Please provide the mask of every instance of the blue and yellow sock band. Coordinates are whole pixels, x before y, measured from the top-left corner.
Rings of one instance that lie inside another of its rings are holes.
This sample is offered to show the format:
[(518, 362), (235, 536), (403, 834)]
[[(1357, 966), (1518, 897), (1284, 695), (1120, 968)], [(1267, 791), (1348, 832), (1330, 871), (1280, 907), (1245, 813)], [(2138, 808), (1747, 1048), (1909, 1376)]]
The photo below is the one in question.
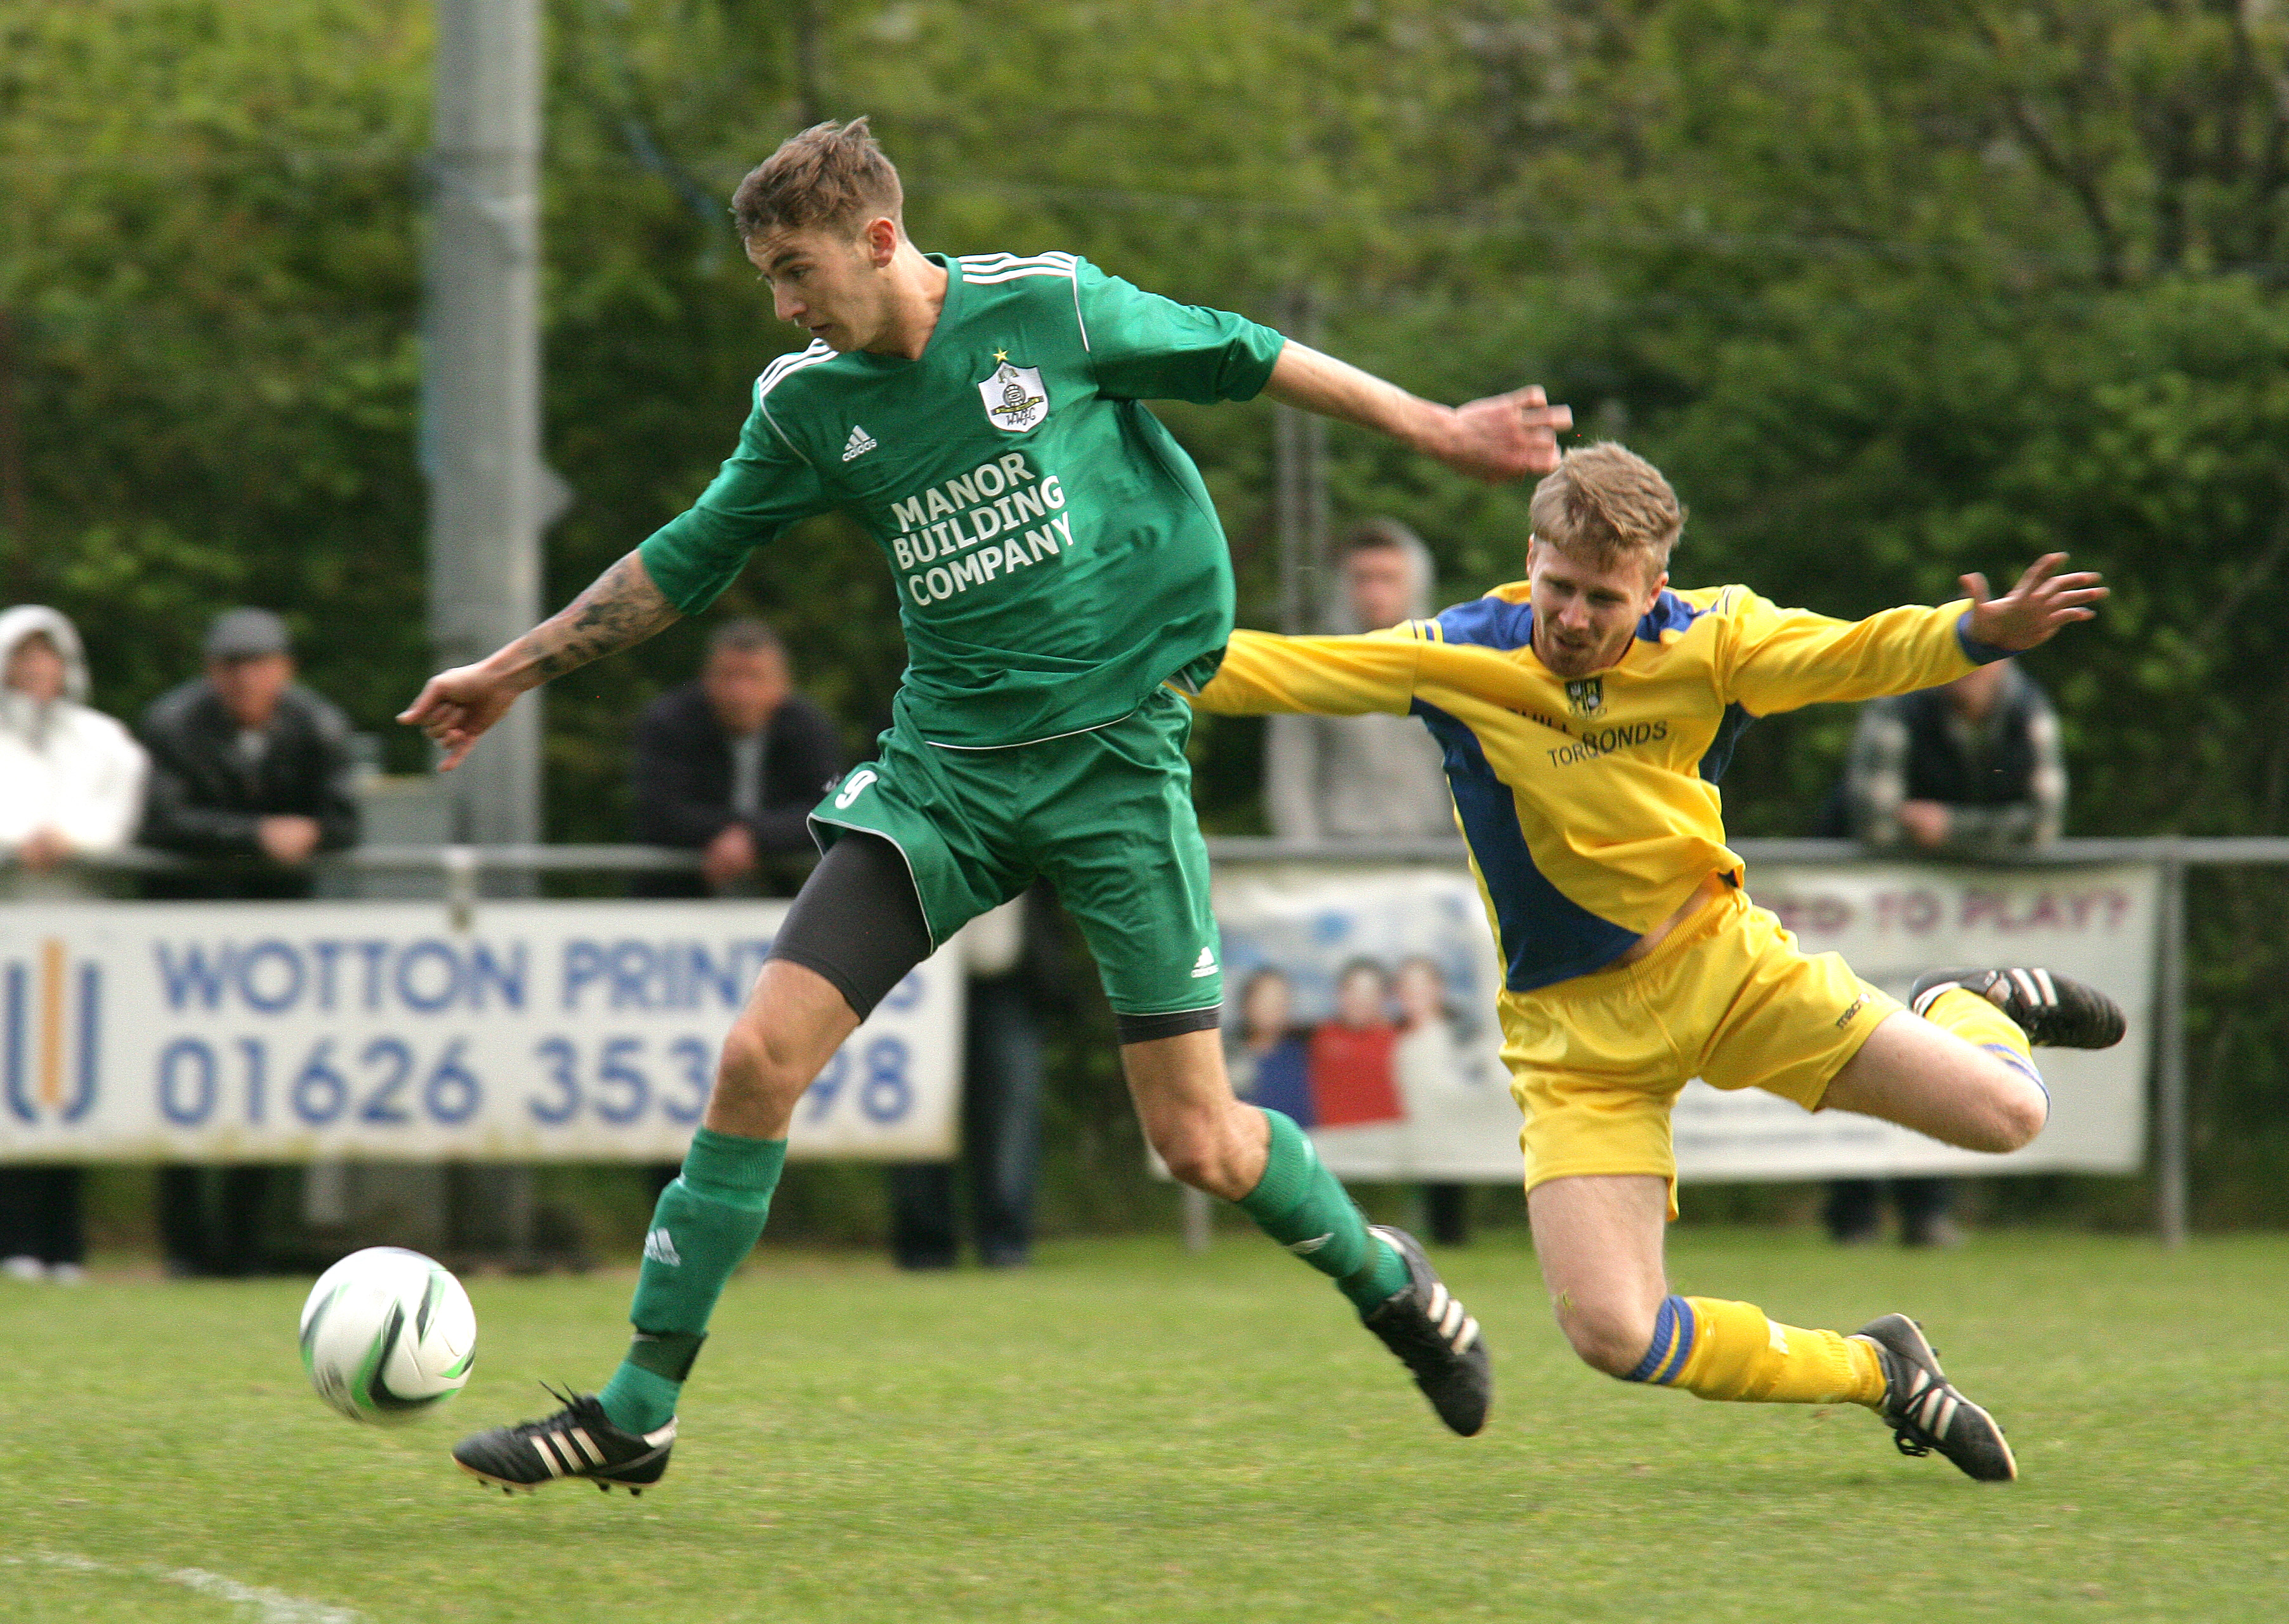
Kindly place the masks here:
[(1623, 1379), (1636, 1382), (1673, 1383), (1683, 1368), (1693, 1349), (1695, 1335), (1695, 1320), (1693, 1309), (1683, 1297), (1672, 1294), (1663, 1300), (1659, 1309), (1651, 1343), (1645, 1357)]

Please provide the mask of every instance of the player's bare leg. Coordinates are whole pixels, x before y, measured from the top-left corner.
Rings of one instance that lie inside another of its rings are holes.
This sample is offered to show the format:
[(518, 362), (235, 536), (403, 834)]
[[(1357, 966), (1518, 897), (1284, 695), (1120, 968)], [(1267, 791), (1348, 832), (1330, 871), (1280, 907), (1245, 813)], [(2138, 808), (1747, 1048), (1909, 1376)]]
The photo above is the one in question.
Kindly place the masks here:
[(860, 1022), (840, 990), (823, 975), (804, 966), (776, 958), (767, 961), (745, 1007), (726, 1036), (703, 1123), (712, 1132), (769, 1140), (785, 1139), (795, 1105)]
[(1223, 1061), (1221, 1032), (1211, 1029), (1122, 1045), (1120, 1058), (1146, 1137), (1179, 1181), (1226, 1201), (1238, 1202), (1261, 1182), (1265, 1169), (1271, 1130), (1265, 1112), (1240, 1103), (1232, 1094)]
[(2038, 1135), (2048, 1117), (2046, 1092), (2024, 1071), (1982, 1047), (1904, 1010), (1887, 1016), (1830, 1082), (1822, 1105), (1894, 1122), (1950, 1145), (2000, 1154), (2019, 1149)]
[(1559, 1327), (1583, 1362), (1613, 1376), (1626, 1377), (1644, 1358), (1668, 1289), (1663, 1261), (1669, 1199), (1668, 1180), (1650, 1174), (1562, 1177), (1537, 1185), (1527, 1197), (1535, 1253)]
[(1368, 1225), (1291, 1118), (1239, 1103), (1229, 1087), (1218, 1031), (1208, 1029), (1125, 1044), (1121, 1051), (1130, 1090), (1148, 1139), (1180, 1181), (1239, 1205), (1264, 1231), (1337, 1284), (1372, 1331), (1407, 1365), (1443, 1422), (1466, 1437), (1482, 1429), (1492, 1391), (1488, 1355), (1476, 1321), (1449, 1293), (1413, 1238), (1396, 1229)]
[(478, 1433), (455, 1447), (455, 1460), (469, 1474), (506, 1491), (530, 1490), (555, 1478), (578, 1477), (637, 1492), (660, 1480), (674, 1441), (674, 1407), (722, 1288), (760, 1236), (784, 1161), (787, 1130), (796, 1103), (859, 1020), (842, 991), (825, 976), (800, 963), (770, 959), (725, 1040), (703, 1125), (695, 1134), (681, 1174), (659, 1197), (630, 1315), (637, 1332), (627, 1357), (598, 1396), (565, 1395), (565, 1408), (542, 1420)]
[(1904, 1452), (1921, 1454), (1936, 1448), (1974, 1478), (1995, 1480), (2015, 1477), (2015, 1467), (1999, 1426), (1947, 1382), (1914, 1321), (1887, 1314), (1851, 1335), (1781, 1325), (1751, 1303), (1670, 1294), (1661, 1256), (1670, 1196), (1667, 1179), (1651, 1175), (1595, 1175), (1551, 1179), (1529, 1191), (1528, 1208), (1535, 1247), (1559, 1326), (1584, 1362), (1619, 1379), (1679, 1387), (1708, 1399), (1863, 1405), (1890, 1421)]

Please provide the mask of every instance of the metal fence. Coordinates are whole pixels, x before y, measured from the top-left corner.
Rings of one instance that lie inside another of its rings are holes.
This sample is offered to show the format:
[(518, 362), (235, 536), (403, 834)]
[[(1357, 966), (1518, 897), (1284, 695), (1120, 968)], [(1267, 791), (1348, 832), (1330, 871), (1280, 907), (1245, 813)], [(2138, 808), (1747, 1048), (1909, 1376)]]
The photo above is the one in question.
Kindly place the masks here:
[[(2157, 1230), (2165, 1245), (2180, 1246), (2188, 1233), (2187, 877), (2196, 867), (2289, 866), (2289, 838), (2067, 839), (2014, 861), (2012, 867), (2062, 867), (2105, 863), (2151, 863), (2159, 875), (2152, 1101)], [(530, 876), (546, 872), (695, 872), (700, 860), (695, 852), (631, 845), (369, 846), (323, 856), (315, 866), (339, 881), (366, 874), (435, 875), (456, 925), (465, 925), (488, 877)], [(1208, 841), (1212, 861), (1219, 863), (1462, 865), (1465, 850), (1459, 840), (1361, 840), (1327, 843), (1224, 836)], [(1848, 840), (1754, 840), (1733, 842), (1751, 870), (1764, 864), (1838, 864), (1900, 860), (1894, 853), (1878, 857)], [(136, 849), (108, 859), (101, 867), (148, 871), (177, 867), (182, 858)]]

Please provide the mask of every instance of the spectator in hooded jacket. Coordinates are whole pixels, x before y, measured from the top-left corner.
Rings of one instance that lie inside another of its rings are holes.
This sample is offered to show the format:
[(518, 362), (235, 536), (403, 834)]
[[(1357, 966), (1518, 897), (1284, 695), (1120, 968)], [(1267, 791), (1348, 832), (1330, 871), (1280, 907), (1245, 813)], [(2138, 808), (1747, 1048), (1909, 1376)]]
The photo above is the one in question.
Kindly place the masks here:
[(147, 768), (146, 754), (122, 724), (84, 705), (88, 679), (82, 645), (70, 621), (52, 609), (27, 605), (0, 615), (0, 896), (60, 897), (100, 894), (69, 866), (72, 858), (115, 853), (127, 846), (141, 816)]
[[(20, 605), (0, 615), (0, 900), (53, 900), (100, 894), (74, 859), (101, 856), (124, 848), (140, 818), (146, 768), (145, 754), (121, 724), (84, 705), (89, 681), (82, 646), (70, 620), (50, 608)], [(0, 1270), (15, 1280), (74, 1282), (83, 1278), (85, 1244), (81, 1203), (84, 1171), (76, 1166), (0, 1166)]]

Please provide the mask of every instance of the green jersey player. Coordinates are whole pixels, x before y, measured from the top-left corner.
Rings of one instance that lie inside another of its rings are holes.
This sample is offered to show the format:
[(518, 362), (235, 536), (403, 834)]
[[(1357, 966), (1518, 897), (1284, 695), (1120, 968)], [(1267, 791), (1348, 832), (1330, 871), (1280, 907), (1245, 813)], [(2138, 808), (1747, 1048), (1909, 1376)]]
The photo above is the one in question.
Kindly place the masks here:
[(1212, 675), (1232, 628), (1233, 586), (1221, 527), (1195, 467), (1142, 402), (1274, 399), (1390, 434), (1453, 467), (1495, 482), (1552, 469), (1569, 415), (1533, 387), (1452, 409), (1434, 405), (1233, 314), (1173, 304), (1065, 253), (947, 259), (921, 253), (904, 234), (898, 178), (861, 121), (798, 134), (741, 183), (733, 215), (778, 312), (815, 340), (762, 372), (738, 450), (695, 506), (619, 561), (564, 610), (482, 662), (434, 677), (402, 720), (424, 727), (454, 766), (522, 691), (706, 608), (758, 547), (802, 518), (839, 508), (870, 531), (895, 573), (910, 663), (879, 758), (833, 787), (812, 817), (825, 856), (792, 907), (748, 1003), (726, 1038), (703, 1125), (655, 1214), (631, 1313), (636, 1338), (608, 1384), (547, 1419), (475, 1435), (454, 1451), (465, 1470), (508, 1490), (573, 1476), (637, 1489), (659, 1479), (674, 1437), (674, 1406), (724, 1283), (762, 1231), (795, 1103), (842, 1041), (911, 968), (964, 923), (1046, 876), (1086, 935), (1115, 1014), (1123, 1063), (1147, 1136), (1180, 1180), (1231, 1201), (1341, 1289), (1458, 1433), (1479, 1429), (1490, 1388), (1479, 1329), (1403, 1231), (1368, 1227), (1290, 1119), (1238, 1103), (1221, 1065), (1218, 948), (1184, 751), (1191, 712), (1178, 694)]

